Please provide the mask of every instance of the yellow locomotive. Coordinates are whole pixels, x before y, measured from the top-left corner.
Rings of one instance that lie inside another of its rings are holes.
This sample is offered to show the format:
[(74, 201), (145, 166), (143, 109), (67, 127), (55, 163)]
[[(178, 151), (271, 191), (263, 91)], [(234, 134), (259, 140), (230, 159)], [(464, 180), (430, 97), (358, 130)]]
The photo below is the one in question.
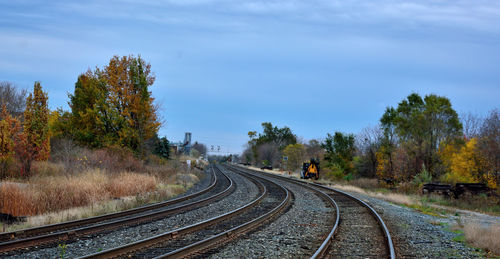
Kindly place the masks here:
[(308, 162), (303, 163), (302, 169), (301, 172), (301, 177), (302, 179), (306, 179), (313, 178), (317, 180), (319, 179), (319, 173), (320, 169), (319, 164), (319, 160), (315, 159), (312, 159)]

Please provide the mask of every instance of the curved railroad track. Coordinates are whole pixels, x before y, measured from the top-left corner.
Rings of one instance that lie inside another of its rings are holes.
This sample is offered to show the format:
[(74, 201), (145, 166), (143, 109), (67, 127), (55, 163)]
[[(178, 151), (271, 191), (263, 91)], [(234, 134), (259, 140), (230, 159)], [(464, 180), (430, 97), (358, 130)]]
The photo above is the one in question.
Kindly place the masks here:
[(210, 186), (195, 193), (166, 201), (123, 211), (84, 219), (55, 224), (13, 232), (0, 234), (0, 253), (4, 253), (10, 251), (34, 246), (47, 245), (63, 241), (69, 241), (78, 237), (114, 229), (125, 226), (129, 226), (147, 222), (160, 218), (197, 208), (222, 198), (230, 194), (235, 189), (235, 185), (231, 179), (222, 172), (218, 173), (212, 170), (212, 180)]
[(384, 222), (380, 216), (373, 208), (363, 201), (356, 197), (344, 192), (316, 183), (312, 183), (268, 173), (264, 173), (240, 167), (230, 166), (234, 169), (247, 172), (264, 174), (273, 178), (297, 184), (313, 190), (327, 202), (336, 209), (335, 223), (330, 230), (329, 234), (325, 237), (321, 245), (310, 258), (320, 258), (324, 257), (335, 258), (358, 257), (363, 258), (396, 258), (393, 242), (390, 234)]
[(266, 221), (271, 219), (277, 215), (288, 206), (293, 195), (284, 187), (258, 176), (243, 175), (258, 186), (259, 192), (258, 196), (248, 203), (231, 211), (192, 225), (170, 231), (150, 238), (83, 257), (81, 258), (104, 258), (117, 257), (140, 258), (173, 258), (199, 255), (231, 240), (260, 226)]

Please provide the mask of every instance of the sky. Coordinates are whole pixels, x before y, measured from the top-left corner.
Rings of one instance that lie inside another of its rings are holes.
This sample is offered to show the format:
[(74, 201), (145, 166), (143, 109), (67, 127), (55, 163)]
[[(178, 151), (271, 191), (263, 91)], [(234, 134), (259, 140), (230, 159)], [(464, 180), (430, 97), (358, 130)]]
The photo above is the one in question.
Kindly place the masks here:
[(402, 1), (390, 0), (264, 0), (260, 1), (242, 0), (84, 1), (0, 1), (0, 81), (11, 81), (21, 88), (31, 90), (35, 81), (40, 81), (44, 90), (48, 92), (50, 109), (68, 109), (68, 94), (73, 92), (78, 75), (89, 69), (105, 66), (114, 55), (139, 55), (151, 64), (156, 80), (151, 90), (158, 103), (163, 124), (158, 134), (174, 141), (182, 140), (185, 132), (192, 132), (193, 140), (220, 147), (222, 152), (241, 153), (248, 138), (247, 131), (261, 131), (261, 122), (270, 122), (280, 127), (287, 126), (302, 139), (322, 138), (336, 131), (358, 134), (363, 128), (376, 125), (387, 106), (395, 106), (413, 91), (421, 95), (434, 94), (448, 97), (457, 113), (471, 112), (482, 116), (500, 104), (500, 2), (477, 0)]

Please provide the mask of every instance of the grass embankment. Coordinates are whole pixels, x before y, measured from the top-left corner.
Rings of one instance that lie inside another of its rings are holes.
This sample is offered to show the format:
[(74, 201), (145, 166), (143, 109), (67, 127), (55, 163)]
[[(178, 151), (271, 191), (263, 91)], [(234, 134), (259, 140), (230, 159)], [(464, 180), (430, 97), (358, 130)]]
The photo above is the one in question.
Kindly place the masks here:
[[(390, 202), (396, 204), (411, 208), (424, 214), (431, 215), (436, 217), (445, 218), (452, 216), (457, 218), (456, 222), (450, 230), (458, 234), (454, 241), (463, 242), (474, 247), (482, 249), (488, 252), (488, 256), (500, 255), (500, 225), (494, 223), (486, 225), (471, 219), (467, 220), (461, 217), (456, 217), (463, 210), (468, 210), (498, 216), (500, 215), (500, 207), (497, 201), (492, 198), (480, 195), (472, 197), (468, 196), (459, 199), (447, 198), (437, 195), (422, 195), (418, 194), (413, 189), (414, 194), (402, 193), (397, 190), (390, 189), (380, 185), (376, 179), (360, 178), (349, 181), (334, 181), (321, 179), (320, 182), (334, 188), (354, 193), (358, 193)], [(262, 170), (258, 168), (252, 167), (251, 168), (260, 171), (299, 178), (299, 174), (273, 170)], [(407, 193), (408, 187), (404, 187)]]
[(44, 168), (45, 172), (23, 180), (16, 179), (0, 182), (0, 212), (16, 216), (27, 216), (27, 222), (10, 225), (5, 224), (0, 227), (0, 231), (11, 231), (24, 228), (76, 219), (119, 211), (162, 200), (173, 197), (183, 192), (199, 180), (193, 169), (189, 173), (179, 159), (163, 165), (143, 166), (141, 172), (123, 171), (118, 173), (99, 168), (88, 168), (79, 172), (67, 173), (62, 165), (50, 162), (44, 162), (36, 166)]

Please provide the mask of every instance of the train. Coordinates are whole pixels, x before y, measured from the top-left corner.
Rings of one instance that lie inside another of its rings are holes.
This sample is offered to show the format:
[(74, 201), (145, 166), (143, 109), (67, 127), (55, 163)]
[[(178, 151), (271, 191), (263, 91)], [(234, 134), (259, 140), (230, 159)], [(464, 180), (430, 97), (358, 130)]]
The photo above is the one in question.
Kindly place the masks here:
[(300, 175), (302, 179), (306, 179), (313, 178), (316, 180), (320, 179), (319, 178), (320, 167), (319, 163), (319, 159), (310, 159), (310, 161), (306, 162), (304, 162), (302, 166), (301, 175)]

